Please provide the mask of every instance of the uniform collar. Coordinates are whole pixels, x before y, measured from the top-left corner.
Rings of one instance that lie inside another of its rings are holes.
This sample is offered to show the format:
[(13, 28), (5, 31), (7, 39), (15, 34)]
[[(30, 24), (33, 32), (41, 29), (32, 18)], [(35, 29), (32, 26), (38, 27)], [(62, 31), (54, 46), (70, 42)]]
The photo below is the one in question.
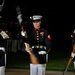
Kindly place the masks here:
[(35, 31), (39, 31), (41, 29), (34, 29)]

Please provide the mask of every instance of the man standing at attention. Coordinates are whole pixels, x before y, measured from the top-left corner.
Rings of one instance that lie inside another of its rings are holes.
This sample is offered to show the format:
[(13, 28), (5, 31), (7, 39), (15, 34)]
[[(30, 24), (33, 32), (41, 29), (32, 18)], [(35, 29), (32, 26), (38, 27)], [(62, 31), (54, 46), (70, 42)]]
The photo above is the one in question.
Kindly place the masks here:
[(29, 42), (28, 41), (29, 45), (29, 46), (27, 46), (28, 49), (30, 48), (29, 47), (30, 46), (31, 49), (32, 50), (28, 50), (28, 54), (29, 52), (30, 55), (30, 61), (31, 59), (30, 64), (30, 75), (45, 75), (46, 73), (46, 65), (48, 61), (48, 54), (51, 49), (51, 37), (47, 30), (43, 28), (41, 28), (42, 20), (42, 16), (40, 15), (34, 15), (29, 18), (32, 20), (33, 28), (31, 32), (30, 32), (28, 37), (30, 38), (28, 38)]
[(34, 15), (29, 18), (32, 20), (33, 27), (32, 32), (31, 30), (28, 34), (27, 32), (27, 36), (24, 30), (23, 32), (23, 28), (21, 34), (24, 38), (25, 36), (24, 40), (24, 43), (26, 47), (26, 51), (29, 53), (30, 57), (30, 75), (45, 75), (46, 73), (46, 65), (48, 61), (48, 54), (51, 49), (51, 37), (47, 30), (43, 28), (41, 28), (42, 20), (42, 16), (40, 15)]

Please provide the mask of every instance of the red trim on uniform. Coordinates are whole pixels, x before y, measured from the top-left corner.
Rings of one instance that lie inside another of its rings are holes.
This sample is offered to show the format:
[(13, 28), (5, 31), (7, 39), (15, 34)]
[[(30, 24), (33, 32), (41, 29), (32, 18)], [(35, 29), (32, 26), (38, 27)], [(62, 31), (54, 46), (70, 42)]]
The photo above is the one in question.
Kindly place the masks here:
[(49, 34), (48, 36), (48, 40), (51, 40), (51, 38)]
[(40, 32), (40, 36), (41, 34), (43, 37), (44, 33), (45, 32)]

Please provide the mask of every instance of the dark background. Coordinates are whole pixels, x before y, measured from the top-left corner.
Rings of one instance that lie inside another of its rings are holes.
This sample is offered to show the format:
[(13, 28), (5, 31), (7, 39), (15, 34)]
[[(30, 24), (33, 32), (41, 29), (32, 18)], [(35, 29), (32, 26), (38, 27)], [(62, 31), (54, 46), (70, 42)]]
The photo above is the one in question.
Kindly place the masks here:
[[(21, 11), (23, 15), (23, 19), (26, 23), (27, 21), (27, 25), (29, 28), (29, 30), (31, 26), (30, 23), (29, 17), (36, 14), (39, 14), (43, 16), (43, 27), (47, 29), (51, 35), (52, 39), (52, 49), (56, 49), (59, 50), (57, 49), (61, 50), (59, 49), (69, 50), (67, 49), (71, 50), (71, 40), (70, 35), (72, 30), (74, 29), (75, 25), (75, 18), (74, 5), (72, 1), (72, 4), (70, 0), (70, 2), (68, 1), (64, 2), (66, 1), (56, 2), (58, 1), (46, 1), (48, 0), (44, 1), (38, 0), (35, 1), (31, 0), (33, 1), (27, 0), (28, 1), (24, 0), (5, 0), (5, 2), (3, 8), (1, 13), (0, 11), (0, 15), (2, 15), (2, 19), (0, 20), (3, 24), (4, 21), (4, 23), (13, 22), (18, 22), (17, 19), (17, 14), (15, 8), (18, 4), (21, 8)], [(9, 25), (8, 27), (10, 27)]]

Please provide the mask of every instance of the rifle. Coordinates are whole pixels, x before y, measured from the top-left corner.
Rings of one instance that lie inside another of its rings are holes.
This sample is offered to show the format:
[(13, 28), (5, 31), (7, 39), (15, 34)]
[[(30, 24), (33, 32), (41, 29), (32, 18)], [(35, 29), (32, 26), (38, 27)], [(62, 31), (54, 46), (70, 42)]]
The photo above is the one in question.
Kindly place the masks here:
[[(27, 43), (24, 43), (26, 47), (26, 52), (28, 52), (30, 56), (31, 62), (34, 64), (38, 64), (39, 63), (38, 60), (31, 50), (30, 47), (31, 46)], [(24, 31), (24, 28), (22, 20), (22, 14), (20, 8), (20, 6), (17, 6), (16, 9), (18, 15), (17, 18), (19, 22), (19, 25), (23, 26), (21, 28), (21, 29), (23, 33), (23, 35), (25, 38), (26, 40), (26, 37), (24, 33), (25, 29)], [(26, 32), (25, 31), (25, 33), (26, 33)]]
[(67, 72), (68, 68), (70, 65), (73, 59), (74, 58), (70, 57), (66, 67), (63, 72), (63, 75)]

